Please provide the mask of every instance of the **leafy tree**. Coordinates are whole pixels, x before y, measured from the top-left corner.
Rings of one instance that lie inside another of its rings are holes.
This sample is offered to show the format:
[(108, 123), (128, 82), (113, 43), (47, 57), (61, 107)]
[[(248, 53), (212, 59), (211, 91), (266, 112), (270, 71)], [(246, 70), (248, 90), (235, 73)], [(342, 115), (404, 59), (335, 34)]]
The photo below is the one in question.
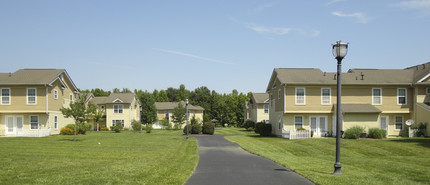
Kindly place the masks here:
[(157, 117), (156, 113), (157, 111), (155, 105), (155, 101), (151, 94), (145, 91), (146, 92), (142, 93), (139, 99), (142, 107), (141, 114), (141, 119), (142, 123), (149, 124), (151, 124), (157, 121)]
[(158, 91), (159, 90), (154, 90), (153, 92), (153, 96), (156, 102), (169, 102), (169, 99), (167, 95), (166, 91), (162, 90)]
[(94, 113), (96, 109), (96, 105), (89, 104), (87, 107), (85, 103), (85, 98), (81, 98), (88, 96), (85, 94), (72, 103), (71, 103), (69, 107), (65, 108), (65, 107), (60, 108), (60, 110), (65, 117), (67, 118), (72, 117), (75, 121), (75, 126), (74, 141), (76, 141), (76, 136), (78, 125), (83, 126), (86, 120), (88, 120), (93, 113)]
[(182, 125), (186, 120), (186, 109), (182, 102), (179, 102), (177, 106), (172, 110), (172, 120), (175, 124), (175, 129), (180, 129)]
[(116, 88), (115, 88), (111, 91), (114, 93), (121, 93), (120, 89)]
[(98, 97), (99, 96), (109, 96), (111, 92), (109, 91), (104, 91), (103, 89), (95, 88), (96, 89), (92, 89), (91, 92), (94, 96)]
[(96, 108), (93, 113), (92, 116), (91, 116), (94, 121), (95, 121), (97, 125), (96, 124), (97, 128), (97, 131), (99, 131), (99, 122), (104, 120), (103, 115), (104, 117), (104, 110), (99, 108)]
[(205, 109), (204, 112), (203, 121), (206, 122), (210, 121), (212, 118), (212, 111), (211, 106), (213, 102), (211, 95), (211, 92), (207, 87), (203, 86), (198, 88), (197, 88), (193, 91), (190, 94), (190, 102), (192, 105), (196, 105), (200, 106)]

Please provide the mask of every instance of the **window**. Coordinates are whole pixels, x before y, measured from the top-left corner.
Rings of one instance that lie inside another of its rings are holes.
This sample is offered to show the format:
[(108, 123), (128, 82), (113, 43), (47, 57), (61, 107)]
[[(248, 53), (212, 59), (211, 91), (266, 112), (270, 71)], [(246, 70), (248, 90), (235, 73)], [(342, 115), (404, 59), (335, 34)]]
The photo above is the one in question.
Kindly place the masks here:
[(268, 105), (264, 105), (264, 113), (267, 114), (269, 113), (269, 106)]
[(281, 99), (281, 89), (278, 89), (278, 99)]
[(406, 105), (407, 103), (407, 92), (405, 88), (399, 88), (397, 93), (397, 97), (398, 101), (397, 103), (400, 105)]
[(426, 88), (426, 94), (430, 94), (430, 88)]
[(382, 103), (382, 89), (380, 88), (373, 88), (372, 91), (372, 104), (375, 105), (381, 105)]
[(38, 129), (39, 122), (38, 121), (38, 116), (30, 116), (30, 128), (33, 129)]
[(105, 108), (102, 104), (101, 109), (105, 109)]
[(70, 94), (69, 98), (70, 96), (69, 100), (70, 98), (70, 104), (74, 103), (73, 102), (73, 94)]
[(296, 88), (296, 94), (295, 98), (297, 106), (298, 105), (304, 105), (305, 103), (305, 88)]
[(58, 99), (58, 91), (56, 90), (54, 90), (54, 99)]
[(403, 116), (396, 116), (395, 119), (395, 130), (402, 130), (403, 122)]
[(2, 88), (1, 91), (1, 104), (5, 104), (6, 105), (10, 104), (10, 88)]
[(124, 126), (124, 120), (112, 120), (112, 126), (115, 126), (117, 123), (122, 125), (123, 128)]
[(270, 94), (270, 107), (273, 107), (273, 94)]
[(36, 88), (27, 88), (27, 104), (36, 104)]
[(57, 129), (58, 129), (58, 118), (56, 115), (54, 118), (54, 128)]
[(123, 112), (123, 105), (114, 105), (114, 113), (117, 114), (122, 114)]
[(167, 109), (165, 112), (165, 117), (168, 122), (169, 120), (170, 115), (169, 117), (169, 111)]
[(302, 128), (303, 128), (303, 116), (295, 116), (294, 119), (295, 129)]
[(329, 88), (322, 88), (321, 91), (321, 104), (326, 105), (330, 105), (331, 103), (331, 89)]

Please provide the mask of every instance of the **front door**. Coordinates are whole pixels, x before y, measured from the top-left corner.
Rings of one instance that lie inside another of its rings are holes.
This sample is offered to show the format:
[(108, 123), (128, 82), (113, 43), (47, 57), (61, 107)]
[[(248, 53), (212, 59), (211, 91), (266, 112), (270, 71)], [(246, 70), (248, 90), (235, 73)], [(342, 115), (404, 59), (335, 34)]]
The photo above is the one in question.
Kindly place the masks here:
[(23, 133), (23, 116), (5, 116), (5, 135), (12, 135), (21, 136)]
[(388, 136), (388, 116), (381, 116), (380, 119), (380, 128), (384, 130), (386, 130)]
[(312, 132), (313, 130), (314, 136), (325, 136), (325, 135), (327, 132), (327, 117), (325, 116), (311, 116), (310, 119), (310, 124), (311, 130)]

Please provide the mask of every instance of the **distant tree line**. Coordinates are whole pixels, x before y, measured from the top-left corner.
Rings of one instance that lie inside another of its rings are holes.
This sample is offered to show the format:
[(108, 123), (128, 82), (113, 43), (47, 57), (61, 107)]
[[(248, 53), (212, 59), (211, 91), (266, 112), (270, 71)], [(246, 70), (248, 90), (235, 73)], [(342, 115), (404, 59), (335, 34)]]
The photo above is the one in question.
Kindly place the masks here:
[[(170, 87), (165, 90), (155, 90), (151, 92), (135, 89), (134, 91), (141, 103), (142, 109), (141, 119), (142, 123), (153, 123), (157, 121), (156, 113), (155, 102), (179, 102), (188, 99), (190, 104), (200, 106), (205, 109), (204, 113), (203, 122), (209, 122), (215, 119), (220, 125), (228, 124), (232, 126), (237, 126), (244, 122), (244, 115), (243, 115), (245, 103), (250, 97), (250, 93), (246, 94), (240, 93), (236, 90), (234, 90), (230, 93), (217, 93), (214, 89), (212, 91), (205, 86), (198, 87), (192, 91), (186, 89), (185, 85), (182, 84), (177, 88)], [(96, 88), (97, 89), (85, 90), (81, 90), (81, 92), (90, 92), (96, 96), (108, 96), (111, 92)], [(132, 91), (126, 88), (121, 89), (115, 88), (112, 92), (115, 93), (131, 93)]]

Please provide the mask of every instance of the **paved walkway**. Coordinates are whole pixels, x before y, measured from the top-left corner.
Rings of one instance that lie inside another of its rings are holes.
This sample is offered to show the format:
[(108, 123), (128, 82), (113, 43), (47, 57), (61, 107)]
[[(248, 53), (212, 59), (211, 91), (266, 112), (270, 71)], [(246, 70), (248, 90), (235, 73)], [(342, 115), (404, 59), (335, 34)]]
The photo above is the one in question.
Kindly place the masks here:
[(232, 184), (230, 185), (253, 184), (266, 185), (277, 184), (288, 185), (286, 184), (302, 185), (314, 184), (302, 176), (301, 176), (269, 160), (249, 153), (240, 148), (239, 146), (225, 139), (224, 136), (217, 135), (215, 136), (192, 136), (197, 139), (199, 156), (200, 156), (198, 165), (194, 173), (187, 181), (184, 185), (221, 185)]

